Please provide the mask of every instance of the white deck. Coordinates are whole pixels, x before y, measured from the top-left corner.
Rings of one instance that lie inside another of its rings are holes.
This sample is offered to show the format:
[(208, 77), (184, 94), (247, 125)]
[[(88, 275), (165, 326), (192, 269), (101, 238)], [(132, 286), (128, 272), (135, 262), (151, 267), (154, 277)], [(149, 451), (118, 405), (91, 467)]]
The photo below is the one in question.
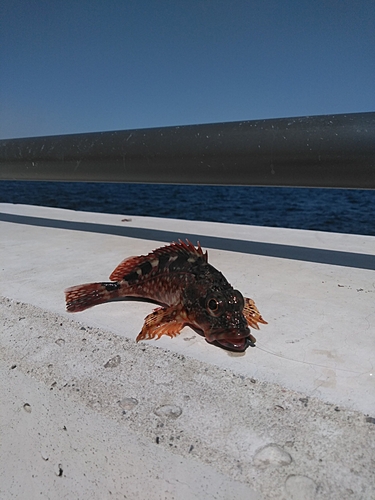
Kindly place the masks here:
[[(3, 370), (10, 388), (30, 382), (30, 397), (48, 398), (50, 380), (45, 373), (51, 363), (54, 367), (57, 384), (74, 379), (82, 391), (78, 394), (64, 392), (64, 411), (77, 412), (88, 405), (83, 387), (88, 378), (93, 381), (107, 360), (127, 346), (136, 357), (145, 344), (162, 349), (145, 349), (158, 359), (169, 393), (173, 393), (181, 409), (186, 395), (184, 413), (190, 417), (180, 430), (199, 441), (190, 451), (182, 451), (162, 441), (155, 445), (155, 435), (136, 419), (123, 425), (158, 453), (167, 463), (172, 452), (187, 462), (160, 486), (151, 472), (156, 490), (146, 498), (307, 498), (346, 498), (369, 498), (374, 492), (375, 477), (370, 462), (375, 460), (375, 425), (366, 420), (366, 415), (375, 416), (375, 237), (165, 219), (90, 213), (0, 203), (0, 228), (1, 296), (11, 300), (2, 304), (14, 320), (24, 306), (29, 319), (26, 330), (22, 321), (8, 323), (1, 337)], [(187, 327), (178, 338), (132, 344), (153, 304), (137, 302), (115, 302), (73, 315), (65, 312), (63, 289), (76, 284), (106, 280), (118, 263), (127, 256), (144, 254), (177, 238), (189, 238), (194, 244), (198, 239), (209, 252), (209, 262), (221, 271), (235, 288), (253, 299), (269, 324), (256, 331), (257, 347), (239, 355), (211, 346)], [(348, 460), (347, 453), (355, 453), (361, 440), (367, 445), (361, 474), (350, 473), (350, 463), (338, 473), (329, 455), (336, 446), (337, 464)], [(259, 405), (262, 429), (246, 422), (246, 408), (242, 406), (244, 379), (257, 389), (248, 405)], [(103, 331), (101, 340), (89, 339), (96, 347), (96, 354), (83, 355), (75, 332), (88, 327)], [(139, 388), (148, 394), (151, 374), (146, 372), (128, 374), (122, 361), (119, 366), (125, 382), (129, 376), (139, 389), (123, 393), (140, 401)], [(120, 423), (105, 410), (91, 405), (90, 410), (99, 416), (94, 425), (98, 433)], [(199, 385), (193, 376), (184, 382), (176, 378), (188, 376), (178, 371), (178, 358), (192, 369), (206, 371)], [(167, 491), (165, 484), (172, 484), (175, 476), (190, 474), (196, 489), (184, 494), (177, 483)], [(215, 406), (191, 403), (203, 390), (216, 392), (219, 399)], [(33, 336), (32, 324), (39, 325), (41, 315), (52, 330), (44, 335)], [(99, 480), (98, 490), (82, 489), (83, 498), (107, 498)], [(113, 390), (119, 375), (107, 369), (100, 380), (107, 380), (107, 391)], [(266, 465), (257, 463), (257, 453), (270, 444), (277, 447), (265, 461)], [(48, 342), (62, 338), (66, 346), (57, 355)], [(66, 498), (53, 496), (55, 481), (61, 479), (56, 473), (51, 484), (39, 488), (54, 498)], [(200, 461), (206, 472), (198, 475), (191, 459)], [(218, 455), (212, 463), (210, 459), (221, 447), (230, 464)], [(117, 484), (110, 498), (123, 498)], [(281, 463), (284, 451), (291, 457), (291, 464)], [(223, 484), (216, 492), (210, 491), (208, 484)], [(351, 433), (344, 446), (339, 440), (347, 432)], [(147, 453), (148, 468), (156, 463)], [(307, 460), (309, 447), (316, 460)], [(353, 420), (349, 430), (344, 416)], [(102, 424), (103, 413), (111, 423)], [(332, 441), (328, 448), (322, 445), (327, 439)], [(205, 475), (217, 478), (209, 481), (202, 479)], [(115, 452), (108, 443), (107, 455)], [(129, 498), (142, 498), (134, 491)], [(30, 416), (22, 409), (22, 419)], [(241, 395), (239, 402), (231, 391)], [(328, 417), (325, 413), (327, 408), (333, 409)], [(135, 476), (141, 483), (146, 478)]]

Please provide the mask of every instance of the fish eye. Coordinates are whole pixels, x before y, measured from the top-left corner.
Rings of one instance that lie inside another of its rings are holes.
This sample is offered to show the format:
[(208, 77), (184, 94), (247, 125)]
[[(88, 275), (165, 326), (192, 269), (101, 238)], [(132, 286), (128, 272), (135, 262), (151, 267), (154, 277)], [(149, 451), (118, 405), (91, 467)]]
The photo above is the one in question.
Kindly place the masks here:
[(210, 299), (208, 303), (208, 307), (211, 311), (215, 311), (217, 310), (219, 305), (217, 300), (213, 299)]
[(222, 301), (212, 297), (207, 300), (206, 305), (207, 308), (209, 313), (212, 315), (216, 316), (220, 314), (222, 310)]

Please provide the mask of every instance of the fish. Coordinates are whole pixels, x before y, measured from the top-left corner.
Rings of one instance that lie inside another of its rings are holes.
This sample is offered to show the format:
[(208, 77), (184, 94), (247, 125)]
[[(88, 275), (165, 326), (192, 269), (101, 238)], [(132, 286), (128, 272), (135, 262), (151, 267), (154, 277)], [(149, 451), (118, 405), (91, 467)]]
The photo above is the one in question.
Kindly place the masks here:
[(250, 333), (250, 327), (259, 330), (259, 324), (267, 324), (259, 312), (253, 300), (242, 295), (240, 291), (233, 288), (221, 272), (208, 263), (208, 252), (203, 252), (199, 242), (194, 246), (187, 238), (185, 243), (182, 239), (143, 255), (126, 258), (116, 267), (106, 282), (85, 283), (65, 289), (66, 308), (68, 312), (81, 312), (93, 306), (117, 300), (132, 298), (153, 302), (159, 306), (145, 318), (141, 332), (137, 336), (136, 341), (159, 339), (163, 334), (172, 338), (177, 336), (185, 326), (189, 326), (209, 343), (229, 351), (243, 352), (250, 346), (255, 347), (256, 338)]

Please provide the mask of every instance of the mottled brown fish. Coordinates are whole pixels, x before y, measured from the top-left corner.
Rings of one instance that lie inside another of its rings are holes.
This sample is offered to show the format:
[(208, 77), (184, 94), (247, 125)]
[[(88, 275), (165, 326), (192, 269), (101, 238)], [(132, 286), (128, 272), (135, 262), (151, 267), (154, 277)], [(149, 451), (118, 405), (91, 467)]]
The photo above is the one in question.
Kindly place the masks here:
[(196, 332), (205, 337), (206, 341), (228, 350), (243, 352), (250, 346), (255, 346), (256, 339), (251, 335), (249, 327), (259, 329), (258, 323), (266, 324), (252, 299), (244, 298), (240, 292), (234, 289), (220, 272), (208, 263), (208, 254), (203, 252), (199, 242), (196, 248), (190, 241), (180, 241), (160, 248), (144, 256), (130, 257), (119, 264), (109, 277), (111, 281), (78, 285), (65, 290), (67, 312), (78, 312), (99, 304), (130, 297), (145, 299), (162, 305), (146, 317), (143, 327), (136, 341), (158, 338), (165, 334), (172, 338), (178, 335), (185, 325), (192, 327)]

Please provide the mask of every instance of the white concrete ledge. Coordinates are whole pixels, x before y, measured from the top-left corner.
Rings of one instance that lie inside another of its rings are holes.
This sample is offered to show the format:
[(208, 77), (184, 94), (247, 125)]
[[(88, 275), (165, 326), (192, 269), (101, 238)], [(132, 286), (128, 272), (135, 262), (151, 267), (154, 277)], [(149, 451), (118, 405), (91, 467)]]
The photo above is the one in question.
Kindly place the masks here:
[[(1, 240), (0, 431), (0, 498), (62, 498), (239, 499), (313, 499), (372, 498), (375, 494), (375, 374), (373, 370), (375, 355), (375, 271), (368, 268), (375, 253), (375, 238), (359, 236), (75, 212), (62, 210), (1, 204), (0, 213), (19, 217), (11, 222), (0, 222)], [(124, 257), (148, 252), (164, 243), (156, 238), (172, 233), (181, 238), (192, 234), (229, 240), (232, 251), (209, 249), (209, 260), (245, 295), (253, 297), (268, 324), (256, 333), (258, 347), (241, 355), (229, 353), (209, 345), (187, 327), (178, 338), (135, 344), (134, 340), (153, 305), (136, 302), (106, 304), (73, 316), (64, 311), (63, 289), (69, 285), (105, 279)], [(95, 232), (61, 228), (60, 220), (97, 225), (130, 229), (155, 240)], [(263, 254), (284, 245), (297, 248), (293, 258), (287, 259)], [(243, 242), (269, 243), (260, 255), (239, 252)], [(344, 258), (343, 265), (323, 265), (320, 250), (331, 252), (329, 258)], [(302, 254), (315, 261), (298, 260), (300, 247), (318, 250)], [(349, 266), (352, 253), (357, 267)], [(366, 269), (359, 268), (362, 254)], [(39, 219), (55, 221), (46, 226)], [(29, 217), (39, 218), (34, 226)]]

